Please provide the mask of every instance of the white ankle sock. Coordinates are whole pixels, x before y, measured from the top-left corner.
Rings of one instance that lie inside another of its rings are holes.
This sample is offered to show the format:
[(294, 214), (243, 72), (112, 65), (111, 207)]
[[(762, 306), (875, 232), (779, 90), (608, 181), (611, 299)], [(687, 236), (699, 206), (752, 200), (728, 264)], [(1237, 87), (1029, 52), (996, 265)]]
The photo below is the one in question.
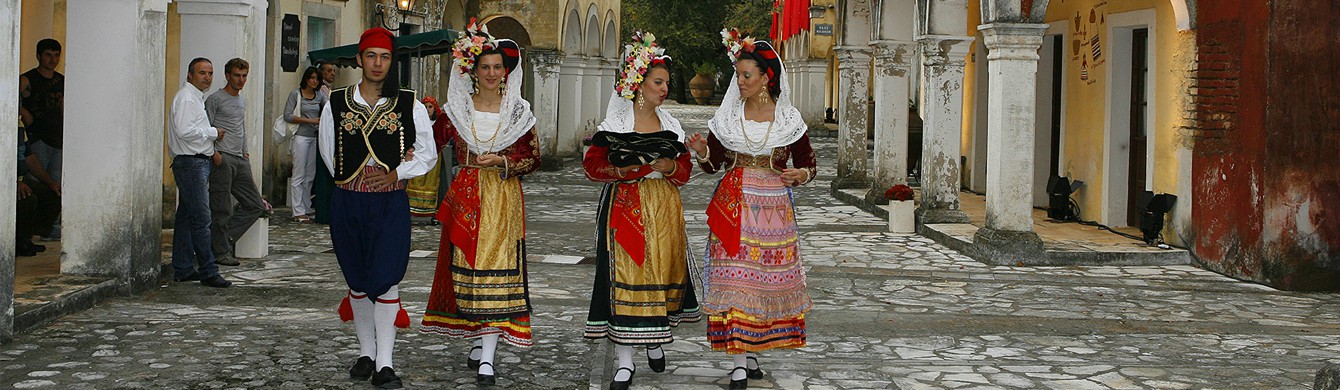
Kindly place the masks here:
[(482, 355), (482, 338), (477, 338), (473, 340), (471, 349), (469, 353), (469, 358), (475, 360), (480, 360)]
[(374, 306), (374, 320), (376, 332), (376, 368), (379, 372), (383, 367), (393, 367), (392, 355), (394, 347), (396, 335), (395, 321), (401, 307), (397, 286), (393, 286), (384, 294), (378, 297)]
[(647, 355), (649, 359), (660, 359), (665, 357), (664, 351), (658, 343), (657, 345), (653, 345), (648, 347), (647, 351)]
[(733, 355), (734, 359), (734, 364), (731, 373), (731, 380), (741, 380), (747, 378), (747, 372), (744, 370), (737, 370), (733, 368), (738, 367), (746, 367), (746, 354), (736, 354), (738, 355)]
[(357, 292), (349, 290), (349, 299), (353, 314), (353, 319), (360, 350), (360, 356), (365, 356), (373, 359), (377, 358), (376, 337), (374, 322), (374, 305), (372, 299), (368, 298), (365, 293)]
[(615, 349), (617, 361), (616, 372), (614, 378), (615, 381), (627, 381), (631, 378), (632, 374), (629, 370), (617, 370), (619, 367), (633, 369), (634, 365), (632, 357), (633, 353), (633, 347), (626, 345), (615, 345)]
[(480, 340), (482, 344), (481, 363), (478, 373), (486, 375), (494, 375), (493, 362), (495, 357), (499, 336), (498, 334), (491, 334), (480, 337)]

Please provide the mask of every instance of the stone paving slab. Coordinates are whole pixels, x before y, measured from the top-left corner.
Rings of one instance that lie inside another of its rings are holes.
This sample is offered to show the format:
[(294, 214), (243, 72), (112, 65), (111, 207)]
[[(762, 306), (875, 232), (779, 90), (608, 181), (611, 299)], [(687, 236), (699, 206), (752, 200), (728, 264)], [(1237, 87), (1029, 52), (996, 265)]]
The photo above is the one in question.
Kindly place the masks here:
[[(835, 149), (832, 139), (816, 139), (822, 169), (816, 183), (796, 190), (803, 256), (815, 307), (808, 317), (808, 347), (767, 353), (760, 358), (767, 376), (749, 384), (760, 389), (1246, 389), (1306, 388), (1325, 363), (1340, 363), (1340, 295), (1295, 293), (1237, 281), (1190, 265), (1021, 267), (989, 266), (921, 236), (885, 234), (883, 220), (835, 200), (827, 192)], [(20, 335), (0, 348), (0, 388), (98, 389), (115, 388), (218, 389), (370, 389), (370, 384), (348, 381), (346, 371), (357, 350), (352, 325), (340, 323), (335, 309), (345, 289), (324, 226), (282, 222), (271, 225), (271, 256), (222, 269), (237, 284), (227, 290), (164, 281), (161, 289), (137, 296), (121, 296)], [(571, 168), (528, 176), (525, 183), (530, 277), (537, 345), (527, 350), (504, 346), (498, 352), (499, 389), (594, 389), (609, 383), (613, 356), (608, 344), (581, 338), (595, 268), (588, 262), (570, 263), (593, 253), (594, 201), (600, 189)], [(469, 343), (417, 332), (437, 260), (431, 255), (411, 258), (401, 295), (416, 327), (399, 333), (395, 365), (409, 388), (474, 388), (473, 373), (464, 366)], [(639, 350), (634, 389), (724, 389), (730, 358), (708, 349), (702, 322), (676, 328), (677, 341), (668, 345), (668, 372), (652, 374)], [(690, 239), (695, 250), (706, 246), (704, 207), (715, 184), (713, 176), (701, 176), (682, 189)], [(421, 225), (412, 227), (413, 250), (436, 252), (441, 227)]]

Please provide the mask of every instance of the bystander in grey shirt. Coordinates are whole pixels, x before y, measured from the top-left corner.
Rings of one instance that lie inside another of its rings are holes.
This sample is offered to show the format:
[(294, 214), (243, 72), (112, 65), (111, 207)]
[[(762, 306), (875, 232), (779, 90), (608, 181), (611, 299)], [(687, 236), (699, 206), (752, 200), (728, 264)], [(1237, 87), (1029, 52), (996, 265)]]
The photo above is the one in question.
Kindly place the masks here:
[[(301, 100), (300, 116), (304, 118), (319, 118), (322, 110), (327, 102), (327, 95), (319, 90), (315, 91), (313, 100), (302, 97), (300, 88), (292, 91), (287, 100), (284, 113), (285, 119), (291, 123), (295, 119), (293, 112)], [(299, 124), (295, 135), (309, 137), (317, 137), (318, 131), (317, 125), (313, 124)]]
[(224, 136), (215, 142), (215, 150), (242, 158), (246, 152), (246, 143), (244, 125), (246, 109), (244, 99), (240, 96), (234, 96), (221, 89), (208, 96), (205, 102), (205, 110), (211, 126), (217, 128), (225, 130)]

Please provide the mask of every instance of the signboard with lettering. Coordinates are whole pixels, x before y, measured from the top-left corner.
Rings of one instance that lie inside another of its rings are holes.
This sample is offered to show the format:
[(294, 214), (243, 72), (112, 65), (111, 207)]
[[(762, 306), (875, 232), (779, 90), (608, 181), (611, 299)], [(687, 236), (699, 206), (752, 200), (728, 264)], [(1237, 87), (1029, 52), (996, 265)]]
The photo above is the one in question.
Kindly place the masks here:
[(821, 36), (833, 36), (833, 24), (815, 24), (815, 34)]
[(285, 14), (282, 20), (281, 33), (280, 63), (281, 67), (284, 72), (296, 72), (299, 62), (300, 40), (300, 21), (299, 16), (292, 14)]

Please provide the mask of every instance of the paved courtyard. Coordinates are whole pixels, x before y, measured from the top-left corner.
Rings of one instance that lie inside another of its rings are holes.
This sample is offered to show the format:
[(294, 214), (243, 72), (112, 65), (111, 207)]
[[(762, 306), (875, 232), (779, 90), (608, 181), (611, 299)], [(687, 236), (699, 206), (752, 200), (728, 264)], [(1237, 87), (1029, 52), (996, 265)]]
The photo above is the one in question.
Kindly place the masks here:
[[(1230, 279), (1192, 266), (1144, 267), (1001, 267), (984, 265), (922, 237), (884, 233), (885, 222), (829, 196), (828, 183), (834, 176), (835, 146), (831, 138), (817, 138), (821, 172), (817, 181), (796, 191), (804, 260), (816, 309), (809, 316), (809, 347), (761, 355), (765, 378), (748, 382), (753, 389), (960, 389), (1013, 388), (1098, 389), (1297, 389), (1310, 387), (1314, 373), (1328, 361), (1340, 363), (1340, 295), (1283, 292)], [(324, 226), (271, 221), (271, 256), (223, 269), (234, 287), (214, 290), (195, 283), (169, 284), (148, 294), (116, 298), (21, 335), (0, 348), (0, 387), (68, 389), (97, 388), (231, 389), (236, 388), (372, 388), (366, 383), (349, 381), (346, 371), (358, 351), (352, 325), (340, 323), (335, 309), (345, 290)], [(595, 203), (599, 189), (572, 166), (561, 171), (536, 173), (525, 178), (535, 348), (499, 348), (497, 389), (598, 389), (609, 384), (613, 354), (608, 344), (581, 338), (595, 266), (578, 260), (593, 253)], [(439, 226), (414, 226), (413, 259), (401, 293), (415, 325), (398, 336), (396, 368), (409, 388), (474, 388), (474, 372), (464, 367), (468, 343), (416, 331), (434, 272)], [(724, 389), (730, 358), (707, 348), (704, 323), (679, 326), (676, 342), (667, 346), (668, 370), (653, 374), (639, 350), (634, 389)], [(706, 241), (705, 206), (718, 177), (701, 175), (682, 189), (692, 246), (701, 249)], [(701, 129), (711, 110), (685, 106), (674, 109), (689, 128)]]

